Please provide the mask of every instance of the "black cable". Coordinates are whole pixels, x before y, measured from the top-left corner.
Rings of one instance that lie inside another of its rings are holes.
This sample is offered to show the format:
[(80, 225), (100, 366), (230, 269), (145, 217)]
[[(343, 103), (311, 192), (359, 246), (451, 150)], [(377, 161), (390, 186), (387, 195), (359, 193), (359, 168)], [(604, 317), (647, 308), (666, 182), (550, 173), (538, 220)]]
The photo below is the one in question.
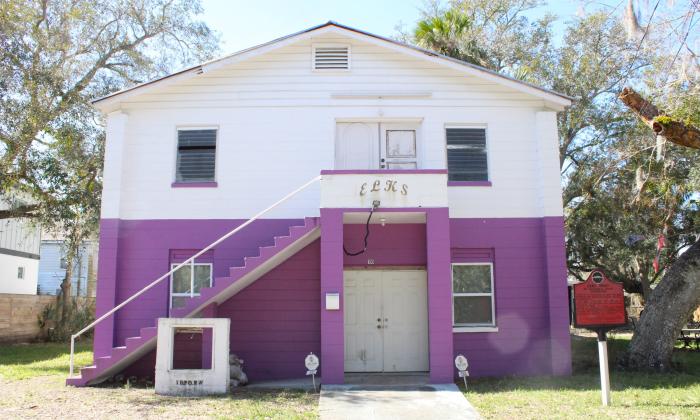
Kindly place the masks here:
[(355, 256), (363, 254), (367, 250), (368, 242), (368, 238), (370, 234), (370, 228), (369, 230), (370, 222), (371, 218), (375, 209), (374, 205), (370, 210), (370, 212), (368, 218), (366, 222), (366, 230), (364, 238), (364, 248), (360, 251), (353, 253), (350, 252), (346, 249), (344, 243), (343, 246), (343, 250), (346, 255), (351, 256)]

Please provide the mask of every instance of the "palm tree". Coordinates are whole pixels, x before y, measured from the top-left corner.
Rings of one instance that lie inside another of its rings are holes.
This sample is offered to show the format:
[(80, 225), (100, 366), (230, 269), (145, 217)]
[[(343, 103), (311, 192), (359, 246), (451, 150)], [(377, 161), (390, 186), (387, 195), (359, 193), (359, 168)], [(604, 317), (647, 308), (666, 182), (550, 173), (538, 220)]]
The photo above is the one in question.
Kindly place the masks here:
[(473, 22), (471, 18), (465, 14), (454, 10), (449, 10), (438, 15), (426, 18), (418, 22), (417, 26), (413, 33), (416, 44), (424, 48), (432, 50), (444, 55), (462, 60), (471, 63), (484, 66), (487, 62), (485, 52), (479, 48), (475, 41), (469, 37), (469, 33), (472, 28)]

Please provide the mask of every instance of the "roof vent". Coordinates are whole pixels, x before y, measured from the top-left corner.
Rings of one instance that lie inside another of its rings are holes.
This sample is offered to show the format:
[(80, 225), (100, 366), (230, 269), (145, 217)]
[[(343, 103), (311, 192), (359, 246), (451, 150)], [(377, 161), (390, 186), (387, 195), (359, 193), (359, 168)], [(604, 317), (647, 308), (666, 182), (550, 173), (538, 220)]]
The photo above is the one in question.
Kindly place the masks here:
[(349, 46), (316, 46), (313, 50), (313, 65), (314, 70), (348, 70), (350, 65), (350, 50)]

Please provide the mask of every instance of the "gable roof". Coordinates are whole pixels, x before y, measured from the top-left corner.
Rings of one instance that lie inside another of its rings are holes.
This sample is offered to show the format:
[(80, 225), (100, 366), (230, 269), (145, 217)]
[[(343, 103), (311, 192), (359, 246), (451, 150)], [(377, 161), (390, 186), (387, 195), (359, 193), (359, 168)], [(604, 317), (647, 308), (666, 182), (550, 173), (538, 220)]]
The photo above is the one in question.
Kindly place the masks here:
[(355, 39), (368, 42), (385, 47), (422, 59), (431, 61), (471, 75), (487, 79), (495, 83), (509, 87), (524, 93), (529, 94), (544, 100), (554, 108), (561, 110), (570, 105), (574, 98), (542, 87), (507, 76), (486, 68), (412, 45), (357, 29), (331, 21), (236, 52), (232, 54), (190, 67), (163, 77), (133, 86), (93, 100), (92, 104), (104, 111), (110, 105), (130, 97), (144, 93), (156, 87), (161, 87), (184, 79), (188, 79), (232, 63), (239, 62), (313, 36), (330, 32), (338, 32)]

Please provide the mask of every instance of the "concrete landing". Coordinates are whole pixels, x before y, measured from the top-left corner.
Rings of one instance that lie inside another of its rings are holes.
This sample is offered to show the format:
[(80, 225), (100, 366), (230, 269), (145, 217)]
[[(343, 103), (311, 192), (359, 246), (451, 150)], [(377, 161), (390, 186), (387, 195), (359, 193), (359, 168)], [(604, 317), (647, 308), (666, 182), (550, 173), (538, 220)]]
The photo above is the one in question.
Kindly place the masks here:
[(439, 385), (427, 384), (399, 385), (324, 385), (321, 390), (320, 403), (320, 420), (351, 420), (355, 419), (370, 420), (398, 419), (405, 420), (419, 420), (434, 419), (449, 420), (480, 419), (479, 415), (454, 384), (443, 384)]
[[(262, 389), (290, 389), (297, 390), (314, 391), (314, 388), (311, 376), (303, 378), (280, 380), (262, 381), (252, 382), (245, 386), (245, 388)], [(315, 381), (316, 390), (320, 389), (321, 378), (316, 376)]]

